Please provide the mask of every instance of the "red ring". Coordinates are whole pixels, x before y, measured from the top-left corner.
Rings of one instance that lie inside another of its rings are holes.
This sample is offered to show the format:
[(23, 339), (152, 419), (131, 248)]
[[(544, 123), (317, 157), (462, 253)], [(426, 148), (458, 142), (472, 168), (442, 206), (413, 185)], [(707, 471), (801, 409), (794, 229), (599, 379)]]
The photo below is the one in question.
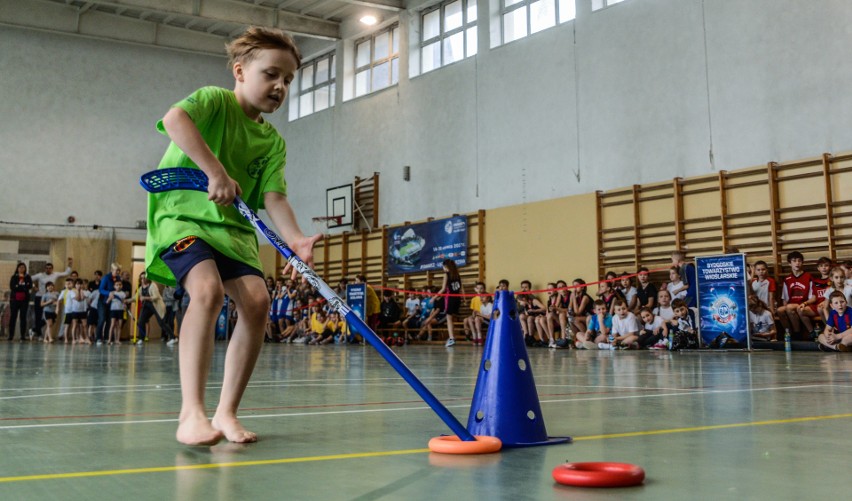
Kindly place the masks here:
[(641, 467), (632, 464), (608, 462), (582, 462), (580, 463), (568, 463), (555, 467), (552, 472), (553, 477), (556, 482), (564, 485), (584, 487), (624, 487), (640, 485), (644, 481), (645, 473)]
[(486, 436), (475, 436), (476, 441), (463, 441), (457, 436), (441, 436), (432, 438), (428, 443), (428, 447), (431, 452), (447, 454), (485, 454), (497, 452), (502, 448), (502, 443), (500, 439), (496, 437)]

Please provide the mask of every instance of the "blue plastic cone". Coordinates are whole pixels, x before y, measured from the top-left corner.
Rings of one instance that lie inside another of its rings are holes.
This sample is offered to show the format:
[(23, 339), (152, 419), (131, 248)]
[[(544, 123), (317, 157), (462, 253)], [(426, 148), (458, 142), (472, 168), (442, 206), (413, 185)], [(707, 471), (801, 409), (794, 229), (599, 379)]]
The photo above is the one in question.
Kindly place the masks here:
[(492, 318), (489, 328), (479, 374), (466, 429), (472, 434), (498, 437), (505, 447), (520, 447), (571, 442), (571, 437), (548, 437), (519, 320), (513, 293), (509, 291), (497, 291)]

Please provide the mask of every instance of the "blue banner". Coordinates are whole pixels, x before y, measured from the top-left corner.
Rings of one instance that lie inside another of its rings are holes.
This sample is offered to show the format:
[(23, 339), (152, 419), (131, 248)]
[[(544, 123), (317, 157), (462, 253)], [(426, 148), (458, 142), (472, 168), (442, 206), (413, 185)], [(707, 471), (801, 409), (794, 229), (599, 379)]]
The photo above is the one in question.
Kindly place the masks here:
[(388, 260), (386, 268), (389, 275), (395, 275), (432, 270), (441, 270), (443, 261), (447, 259), (453, 259), (458, 266), (466, 266), (468, 225), (466, 216), (457, 216), (451, 218), (398, 227), (388, 230)]
[(347, 284), (346, 293), (346, 303), (350, 308), (360, 319), (365, 321), (366, 299), (366, 284), (362, 283), (356, 284)]
[(709, 346), (720, 334), (727, 334), (737, 340), (741, 347), (749, 347), (746, 262), (744, 254), (732, 254), (722, 256), (702, 257), (696, 258), (696, 269), (698, 288), (699, 322), (702, 346)]

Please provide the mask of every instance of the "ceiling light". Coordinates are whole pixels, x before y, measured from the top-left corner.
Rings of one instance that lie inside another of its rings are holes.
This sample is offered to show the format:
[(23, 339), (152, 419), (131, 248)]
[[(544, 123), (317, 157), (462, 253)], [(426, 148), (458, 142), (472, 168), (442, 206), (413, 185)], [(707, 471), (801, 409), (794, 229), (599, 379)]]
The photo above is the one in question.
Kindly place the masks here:
[(366, 15), (359, 19), (361, 23), (372, 26), (373, 25), (375, 25), (378, 21), (376, 17), (372, 15)]

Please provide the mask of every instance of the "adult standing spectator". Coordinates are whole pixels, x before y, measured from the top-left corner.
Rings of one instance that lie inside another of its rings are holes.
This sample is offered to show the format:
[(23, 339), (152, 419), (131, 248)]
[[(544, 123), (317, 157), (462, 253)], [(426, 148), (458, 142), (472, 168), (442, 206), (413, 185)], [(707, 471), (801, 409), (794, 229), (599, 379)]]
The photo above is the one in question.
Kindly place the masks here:
[(9, 341), (13, 341), (15, 327), (18, 316), (20, 317), (20, 324), (19, 329), (21, 343), (25, 340), (27, 329), (27, 313), (33, 284), (31, 276), (27, 272), (27, 267), (25, 263), (20, 262), (17, 266), (16, 271), (10, 279), (10, 283), (9, 288), (11, 293), (10, 300), (10, 307), (11, 315), (9, 327)]
[(166, 313), (166, 306), (157, 285), (147, 278), (147, 274), (143, 274), (140, 278), (140, 284), (135, 295), (129, 300), (136, 303), (137, 299), (140, 305), (137, 321), (137, 344), (142, 345), (147, 339), (147, 324), (152, 316), (156, 319), (161, 329), (162, 336), (167, 339), (173, 336), (171, 328), (164, 323), (163, 319)]
[(32, 276), (33, 285), (37, 288), (34, 298), (34, 324), (35, 336), (42, 337), (42, 330), (45, 325), (41, 300), (46, 291), (46, 284), (50, 282), (57, 284), (59, 278), (67, 276), (72, 272), (73, 258), (69, 257), (67, 260), (67, 268), (62, 272), (55, 272), (54, 267), (52, 263), (45, 263), (43, 271)]
[(110, 293), (114, 291), (114, 285), (116, 281), (120, 281), (121, 266), (117, 263), (111, 263), (111, 272), (105, 275), (101, 281), (99, 287), (98, 310), (98, 323), (96, 331), (96, 340), (97, 344), (102, 344), (108, 331), (110, 323), (110, 306), (108, 300)]

